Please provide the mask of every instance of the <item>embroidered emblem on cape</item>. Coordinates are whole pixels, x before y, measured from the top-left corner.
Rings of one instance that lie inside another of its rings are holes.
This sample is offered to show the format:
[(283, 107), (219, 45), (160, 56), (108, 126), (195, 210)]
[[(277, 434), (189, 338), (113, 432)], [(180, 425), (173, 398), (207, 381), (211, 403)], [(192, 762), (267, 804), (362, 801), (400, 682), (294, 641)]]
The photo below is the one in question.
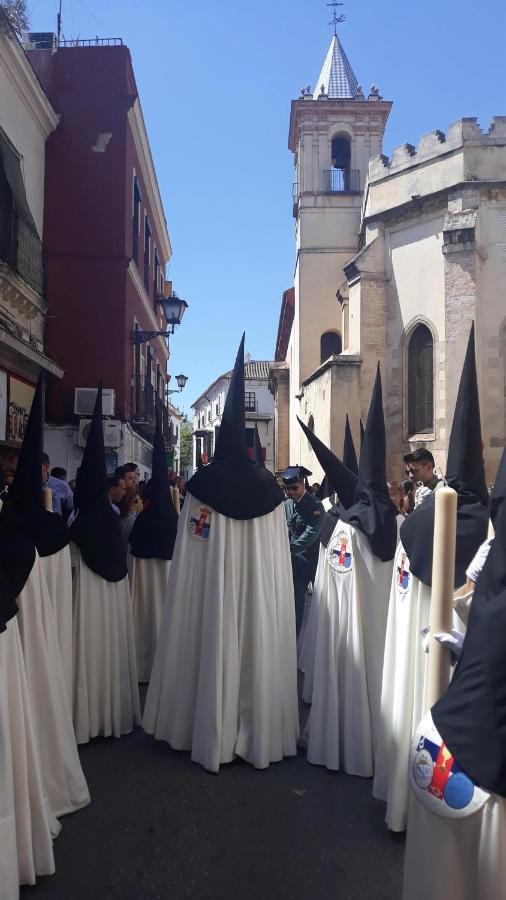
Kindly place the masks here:
[(351, 541), (349, 535), (343, 531), (337, 534), (329, 543), (327, 549), (327, 558), (332, 569), (340, 574), (345, 574), (351, 572), (353, 567), (353, 559)]
[(476, 786), (460, 768), (437, 730), (429, 713), (416, 729), (411, 748), (409, 774), (411, 786), (421, 803), (434, 813), (442, 817), (455, 818), (467, 817), (480, 809), (489, 798), (489, 794)]
[(212, 514), (212, 510), (208, 507), (204, 506), (196, 506), (196, 515), (189, 518), (188, 523), (188, 529), (191, 536), (198, 540), (206, 541), (209, 539), (210, 529), (210, 522)]
[(395, 580), (397, 592), (404, 595), (408, 592), (411, 584), (411, 579), (410, 564), (407, 555), (401, 546), (396, 558), (395, 571)]

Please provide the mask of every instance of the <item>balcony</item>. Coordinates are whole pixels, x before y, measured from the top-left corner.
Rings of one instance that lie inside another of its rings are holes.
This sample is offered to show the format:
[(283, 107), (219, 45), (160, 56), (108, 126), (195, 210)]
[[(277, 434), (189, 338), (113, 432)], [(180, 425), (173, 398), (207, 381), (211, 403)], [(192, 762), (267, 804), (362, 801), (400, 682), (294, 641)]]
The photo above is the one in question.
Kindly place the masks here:
[(157, 410), (161, 418), (162, 432), (166, 446), (171, 447), (174, 442), (174, 436), (172, 432), (169, 412), (165, 403), (156, 392), (149, 379), (136, 376), (134, 380), (134, 392), (132, 421), (138, 431), (151, 440), (154, 434)]
[(43, 296), (45, 291), (45, 276), (42, 244), (32, 225), (24, 220), (14, 209), (10, 200), (8, 187), (4, 183), (0, 187), (0, 196), (3, 201), (0, 205), (0, 262), (7, 264), (38, 296)]
[(342, 168), (333, 168), (323, 172), (323, 184), (322, 188), (324, 193), (356, 193), (360, 192), (360, 171)]

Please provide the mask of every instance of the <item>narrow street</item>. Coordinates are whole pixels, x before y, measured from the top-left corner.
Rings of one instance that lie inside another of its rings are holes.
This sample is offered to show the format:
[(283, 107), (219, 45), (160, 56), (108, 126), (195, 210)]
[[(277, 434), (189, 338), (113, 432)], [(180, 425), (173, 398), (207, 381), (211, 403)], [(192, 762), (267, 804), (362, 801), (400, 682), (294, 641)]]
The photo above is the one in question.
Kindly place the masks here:
[(81, 759), (92, 797), (92, 806), (63, 820), (63, 829), (55, 844), (56, 876), (40, 879), (35, 887), (22, 889), (21, 900), (101, 900), (109, 897), (124, 900), (177, 900), (189, 897), (199, 900), (248, 900), (262, 897), (271, 900), (326, 900), (333, 897), (342, 900), (398, 900), (401, 890), (403, 839), (389, 834), (384, 824), (383, 805), (372, 798), (370, 781), (330, 772), (307, 764), (303, 754), (259, 772), (240, 761), (222, 768), (218, 776), (209, 774), (191, 762), (188, 753), (177, 753), (138, 730), (120, 740), (96, 740), (81, 749)]

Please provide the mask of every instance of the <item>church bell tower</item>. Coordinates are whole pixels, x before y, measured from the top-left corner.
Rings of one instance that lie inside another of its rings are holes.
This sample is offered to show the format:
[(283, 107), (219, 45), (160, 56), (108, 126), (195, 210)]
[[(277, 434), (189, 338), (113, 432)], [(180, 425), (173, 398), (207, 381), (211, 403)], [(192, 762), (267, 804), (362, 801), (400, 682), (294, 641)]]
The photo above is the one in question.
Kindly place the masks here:
[(289, 359), (290, 373), (290, 392), (291, 448), (297, 456), (299, 437), (295, 414), (305, 416), (299, 402), (303, 384), (332, 354), (347, 353), (347, 335), (341, 307), (335, 296), (345, 281), (343, 268), (357, 252), (361, 208), (370, 159), (381, 153), (384, 130), (392, 104), (383, 100), (375, 86), (365, 96), (338, 36), (337, 25), (344, 17), (334, 15), (334, 35), (313, 92), (310, 87), (302, 89), (299, 99), (292, 101), (289, 132), (289, 147), (294, 156), (295, 174), (293, 209), (296, 228), (295, 307)]

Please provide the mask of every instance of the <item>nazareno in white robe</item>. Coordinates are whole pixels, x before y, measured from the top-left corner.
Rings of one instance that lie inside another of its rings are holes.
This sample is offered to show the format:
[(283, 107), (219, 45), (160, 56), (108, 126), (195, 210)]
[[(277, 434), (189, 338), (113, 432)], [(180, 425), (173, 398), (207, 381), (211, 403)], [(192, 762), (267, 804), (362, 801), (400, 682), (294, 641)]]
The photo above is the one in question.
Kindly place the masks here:
[(484, 805), (470, 816), (459, 819), (444, 818), (431, 812), (410, 790), (408, 827), (404, 871), (403, 900), (448, 900), (453, 897), (462, 900), (506, 900), (506, 799), (493, 794)]
[(132, 555), (132, 573), (131, 584), (132, 606), (138, 681), (142, 683), (149, 682), (156, 650), (161, 620), (162, 610), (167, 588), (167, 584), (172, 560), (152, 559), (146, 559), (138, 557)]
[(79, 759), (67, 695), (64, 672), (58, 641), (56, 620), (38, 554), (27, 581), (17, 600), (19, 611), (17, 618), (23, 650), (27, 680), (35, 727), (37, 747), (40, 757), (43, 781), (51, 809), (55, 816), (61, 816), (72, 812), (90, 803), (90, 797)]
[(387, 802), (386, 821), (388, 828), (393, 831), (402, 831), (406, 829), (409, 791), (408, 770), (412, 736), (424, 713), (428, 657), (423, 647), (422, 632), (429, 624), (431, 589), (412, 575), (404, 548), (401, 542), (397, 549), (392, 576), (385, 647), (381, 703), (381, 719), (380, 744), (372, 792), (376, 798)]
[(59, 552), (40, 558), (41, 565), (45, 577), (56, 621), (58, 641), (63, 665), (67, 695), (70, 708), (72, 704), (72, 583), (71, 560), (69, 546), (65, 546)]
[(127, 576), (119, 582), (109, 582), (90, 569), (84, 561), (76, 544), (71, 544), (71, 550), (74, 570), (73, 581), (73, 650), (74, 672), (73, 717), (77, 743), (82, 744), (97, 736), (116, 737), (131, 732), (140, 719), (140, 711), (130, 590)]
[(44, 792), (20, 638), (17, 621), (13, 619), (8, 623), (6, 631), (0, 635), (0, 900), (11, 900), (18, 897), (18, 884), (34, 884), (37, 876), (51, 875), (55, 872), (52, 841), (52, 834), (56, 837), (61, 827), (52, 815)]
[[(367, 537), (352, 526), (339, 520), (325, 551), (325, 563), (321, 584), (312, 705), (307, 727), (307, 758), (310, 763), (323, 765), (332, 770), (342, 769), (349, 774), (365, 777), (372, 776), (378, 739), (382, 668), (392, 562), (383, 562), (373, 555)], [(345, 545), (346, 553), (341, 552)]]
[(310, 605), (298, 641), (298, 669), (304, 673), (302, 696), (305, 703), (310, 704), (312, 699), (317, 638), (320, 601), (322, 589), (322, 582), (326, 558), (325, 554), (326, 548), (320, 544), (318, 565), (313, 587)]
[[(163, 612), (158, 646), (147, 696), (143, 722), (145, 730), (179, 750), (191, 750), (192, 759), (213, 772), (238, 755), (259, 769), (296, 753), (299, 732), (297, 690), (297, 667), (293, 586), (286, 519), (282, 504), (265, 516), (243, 521), (222, 516), (187, 493), (180, 519)], [(211, 527), (202, 527), (202, 510), (208, 510), (206, 522)]]

